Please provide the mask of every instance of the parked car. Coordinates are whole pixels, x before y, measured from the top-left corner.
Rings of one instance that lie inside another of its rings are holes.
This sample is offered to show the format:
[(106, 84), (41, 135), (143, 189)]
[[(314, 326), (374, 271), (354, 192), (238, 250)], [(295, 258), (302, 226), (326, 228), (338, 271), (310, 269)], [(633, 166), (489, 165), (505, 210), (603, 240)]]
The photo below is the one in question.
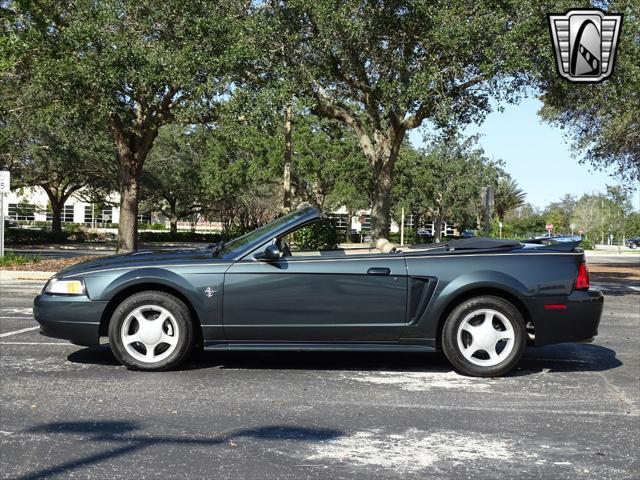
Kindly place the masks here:
[(589, 341), (596, 335), (603, 306), (603, 293), (590, 288), (584, 254), (575, 242), (552, 245), (528, 244), (516, 241), (479, 238), (463, 239), (402, 250), (381, 238), (374, 248), (325, 251), (298, 251), (289, 244), (294, 232), (324, 218), (317, 210), (308, 206), (225, 244), (219, 243), (206, 248), (177, 251), (146, 251), (101, 258), (69, 267), (52, 276), (35, 300), (34, 315), (44, 335), (66, 339), (78, 345), (97, 345), (100, 336), (107, 336), (115, 358), (132, 370), (165, 370), (180, 366), (197, 345), (207, 350), (285, 350), (427, 352), (442, 350), (458, 371), (474, 376), (498, 376), (517, 366), (527, 344), (540, 345), (571, 341)]
[(631, 249), (635, 249), (639, 247), (640, 245), (640, 236), (636, 237), (633, 237), (628, 239), (625, 243), (627, 247)]

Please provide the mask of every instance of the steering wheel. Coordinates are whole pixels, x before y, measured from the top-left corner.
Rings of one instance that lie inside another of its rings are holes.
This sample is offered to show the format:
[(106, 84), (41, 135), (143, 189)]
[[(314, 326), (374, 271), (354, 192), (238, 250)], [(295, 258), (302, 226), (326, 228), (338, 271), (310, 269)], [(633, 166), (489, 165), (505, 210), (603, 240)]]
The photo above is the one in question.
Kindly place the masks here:
[(280, 239), (280, 248), (283, 257), (291, 257), (292, 255), (289, 243), (283, 238), (284, 239)]

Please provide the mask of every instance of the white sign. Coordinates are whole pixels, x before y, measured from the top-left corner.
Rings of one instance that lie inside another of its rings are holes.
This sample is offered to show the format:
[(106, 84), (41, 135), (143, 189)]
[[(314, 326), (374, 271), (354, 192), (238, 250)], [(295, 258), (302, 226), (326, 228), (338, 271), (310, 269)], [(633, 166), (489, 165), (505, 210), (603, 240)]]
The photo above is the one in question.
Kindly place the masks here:
[(8, 171), (0, 171), (0, 194), (9, 193), (10, 193), (10, 172)]

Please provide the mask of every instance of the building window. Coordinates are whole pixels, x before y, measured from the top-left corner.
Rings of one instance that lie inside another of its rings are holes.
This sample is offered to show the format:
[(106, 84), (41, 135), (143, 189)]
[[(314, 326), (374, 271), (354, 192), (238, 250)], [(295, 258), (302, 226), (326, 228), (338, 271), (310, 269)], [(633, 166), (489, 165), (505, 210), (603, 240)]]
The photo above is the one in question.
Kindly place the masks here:
[(149, 213), (140, 213), (137, 218), (139, 223), (151, 223), (151, 214)]
[(413, 214), (409, 214), (408, 216), (405, 216), (404, 224), (406, 228), (410, 228), (413, 229), (414, 227), (414, 218)]
[(8, 206), (8, 216), (16, 220), (35, 221), (35, 217), (36, 205), (27, 203), (13, 204), (10, 203)]
[[(61, 221), (66, 223), (70, 223), (74, 221), (74, 205), (65, 205), (61, 213)], [(46, 221), (53, 221), (53, 214), (51, 210), (48, 210), (46, 214)]]
[(369, 232), (371, 229), (371, 215), (369, 214), (362, 214), (364, 215), (360, 215), (359, 219), (361, 226), (361, 232)]
[(329, 217), (337, 229), (345, 230), (346, 228), (350, 226), (349, 218), (349, 214), (341, 214), (333, 213), (329, 215)]
[(113, 223), (113, 207), (106, 207), (103, 209), (93, 208), (93, 205), (86, 205), (84, 208), (84, 223), (88, 225), (92, 225), (92, 220), (95, 220), (96, 225), (99, 225), (109, 223)]

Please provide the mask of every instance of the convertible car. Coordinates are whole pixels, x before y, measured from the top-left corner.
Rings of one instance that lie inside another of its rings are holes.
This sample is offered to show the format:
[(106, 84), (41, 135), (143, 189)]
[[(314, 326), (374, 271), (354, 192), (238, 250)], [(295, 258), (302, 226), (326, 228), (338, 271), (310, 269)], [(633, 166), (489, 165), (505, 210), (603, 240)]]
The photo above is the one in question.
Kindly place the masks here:
[(504, 375), (518, 363), (526, 346), (572, 341), (590, 341), (596, 334), (603, 306), (603, 294), (590, 288), (584, 255), (576, 243), (540, 244), (480, 238), (469, 238), (405, 249), (380, 239), (374, 248), (305, 251), (295, 247), (296, 232), (324, 219), (318, 210), (307, 206), (232, 241), (198, 249), (174, 251), (145, 251), (102, 258), (66, 268), (52, 277), (35, 300), (34, 313), (44, 335), (66, 339), (77, 345), (95, 345), (106, 336), (116, 358), (130, 369), (163, 370), (179, 367), (196, 347), (211, 350), (285, 350), (430, 352), (441, 349), (459, 372), (475, 376)]

